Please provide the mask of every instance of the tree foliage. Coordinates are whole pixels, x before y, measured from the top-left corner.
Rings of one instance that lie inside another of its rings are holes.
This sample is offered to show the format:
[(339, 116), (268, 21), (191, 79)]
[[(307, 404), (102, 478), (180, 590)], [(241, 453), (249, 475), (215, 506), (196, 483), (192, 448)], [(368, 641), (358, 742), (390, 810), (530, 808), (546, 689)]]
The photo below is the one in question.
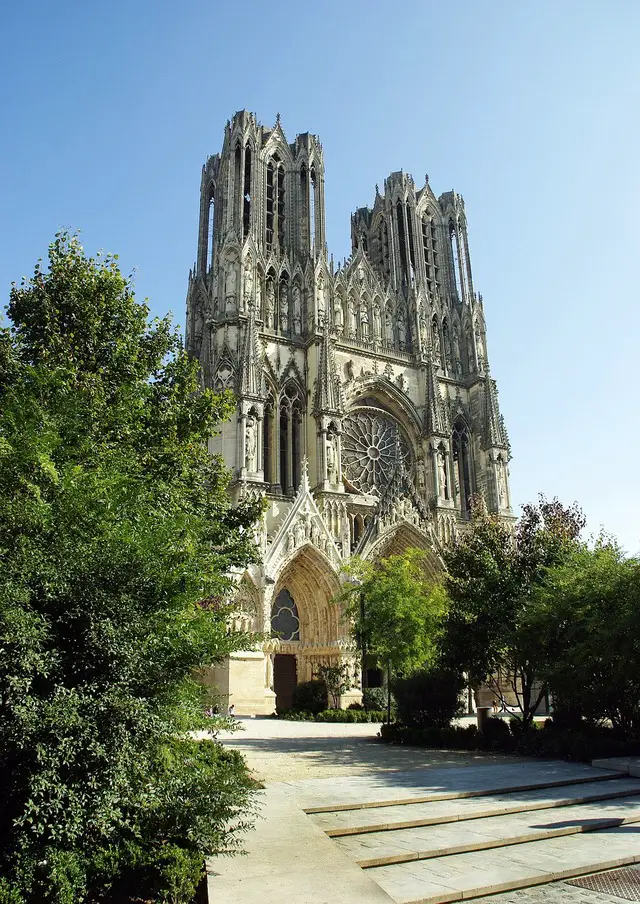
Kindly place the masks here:
[(179, 734), (198, 725), (203, 706), (192, 671), (252, 642), (252, 638), (229, 631), (229, 572), (256, 559), (251, 528), (260, 511), (256, 504), (229, 505), (223, 464), (207, 452), (207, 438), (232, 411), (232, 399), (199, 389), (198, 365), (186, 355), (168, 319), (149, 323), (147, 306), (137, 302), (114, 257), (87, 258), (77, 238), (59, 234), (50, 248), (48, 270), (39, 262), (32, 278), (12, 288), (8, 312), (11, 324), (0, 332), (0, 771), (0, 872), (21, 901), (79, 902), (98, 893), (131, 869), (159, 898), (178, 875), (199, 872), (204, 851), (221, 850), (232, 844), (231, 830), (248, 806), (249, 783), (241, 761), (211, 742), (200, 745), (178, 740)]
[(466, 672), (474, 686), (488, 680), (498, 697), (503, 697), (505, 680), (509, 682), (518, 702), (523, 721), (529, 724), (546, 691), (542, 676), (549, 653), (534, 625), (538, 625), (536, 589), (541, 585), (549, 568), (559, 566), (568, 561), (581, 547), (579, 536), (585, 522), (584, 517), (577, 505), (565, 507), (556, 499), (550, 501), (541, 496), (538, 504), (525, 506), (521, 517), (514, 530), (497, 516), (489, 514), (480, 499), (473, 509), (471, 524), (456, 543), (445, 552), (446, 575), (445, 584), (449, 602), (445, 625), (445, 647), (448, 661)]
[(541, 670), (554, 698), (554, 707), (563, 717), (586, 718), (590, 723), (609, 722), (626, 736), (638, 736), (640, 732), (640, 561), (626, 557), (616, 543), (602, 537), (593, 548), (581, 547), (565, 563), (548, 569), (535, 592), (535, 605), (530, 627), (532, 633), (543, 639), (544, 659), (541, 664)]
[(437, 652), (437, 637), (445, 603), (443, 591), (428, 578), (424, 566), (424, 553), (417, 549), (409, 549), (404, 555), (395, 555), (376, 563), (360, 560), (354, 560), (347, 570), (350, 580), (340, 599), (345, 605), (345, 614), (352, 624), (355, 638), (360, 642), (364, 639), (368, 654), (382, 665), (389, 665), (397, 673), (408, 673), (433, 660)]

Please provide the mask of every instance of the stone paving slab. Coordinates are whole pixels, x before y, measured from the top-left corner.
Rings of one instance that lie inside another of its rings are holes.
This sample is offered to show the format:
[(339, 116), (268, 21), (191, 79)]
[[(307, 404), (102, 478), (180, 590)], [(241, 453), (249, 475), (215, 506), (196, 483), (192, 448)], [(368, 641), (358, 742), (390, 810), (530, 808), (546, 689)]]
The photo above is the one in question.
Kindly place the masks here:
[(604, 771), (587, 765), (554, 761), (536, 761), (518, 760), (497, 765), (472, 764), (461, 767), (418, 769), (389, 773), (336, 777), (330, 786), (323, 778), (286, 782), (300, 805), (305, 811), (334, 810), (403, 802), (423, 798), (430, 800), (480, 795), (502, 790), (539, 787), (591, 781), (599, 781), (618, 776), (615, 770)]
[(640, 777), (640, 757), (637, 756), (623, 757), (597, 759), (592, 761), (592, 766), (608, 770), (615, 770), (636, 777)]
[(208, 864), (208, 897), (210, 904), (283, 904), (288, 901), (302, 904), (392, 904), (392, 899), (372, 878), (337, 848), (334, 843), (311, 822), (282, 787), (270, 787), (263, 792), (259, 818), (254, 829), (247, 834), (245, 842), (246, 856), (230, 858), (212, 858)]
[(635, 793), (640, 794), (640, 780), (627, 777), (604, 782), (583, 783), (517, 792), (494, 793), (489, 796), (435, 800), (424, 803), (415, 803), (377, 808), (312, 813), (310, 817), (316, 825), (333, 837), (345, 835), (442, 824), (508, 814), (562, 807), (584, 802), (602, 800)]
[(546, 838), (572, 834), (640, 821), (640, 798), (634, 796), (610, 801), (566, 807), (559, 813), (540, 815), (524, 813), (480, 819), (471, 824), (458, 822), (444, 825), (348, 836), (334, 839), (339, 848), (364, 868), (391, 863), (423, 859), (517, 844)]
[(478, 851), (430, 860), (373, 868), (367, 871), (398, 904), (436, 904), (472, 898), (532, 885), (545, 883), (640, 861), (640, 828), (633, 826), (624, 826), (583, 835), (575, 835), (522, 844), (504, 851)]

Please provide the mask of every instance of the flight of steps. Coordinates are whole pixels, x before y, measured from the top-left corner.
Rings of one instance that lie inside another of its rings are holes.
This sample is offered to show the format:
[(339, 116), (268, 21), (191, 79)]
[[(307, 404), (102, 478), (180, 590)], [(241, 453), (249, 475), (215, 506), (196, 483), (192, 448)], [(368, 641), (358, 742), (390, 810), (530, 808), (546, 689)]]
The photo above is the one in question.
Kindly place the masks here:
[(481, 788), (448, 792), (444, 790), (403, 798), (330, 803), (305, 808), (310, 818), (351, 858), (398, 904), (441, 904), (554, 881), (640, 861), (640, 778), (592, 769), (586, 777), (508, 787)]

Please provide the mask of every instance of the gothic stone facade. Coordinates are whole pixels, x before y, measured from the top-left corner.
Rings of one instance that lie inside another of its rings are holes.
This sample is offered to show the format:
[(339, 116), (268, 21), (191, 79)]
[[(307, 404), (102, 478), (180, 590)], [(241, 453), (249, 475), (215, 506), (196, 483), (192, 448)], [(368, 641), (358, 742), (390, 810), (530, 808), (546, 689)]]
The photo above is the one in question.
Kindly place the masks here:
[(234, 391), (238, 416), (211, 440), (211, 452), (221, 454), (232, 473), (231, 494), (265, 494), (270, 504), (259, 534), (264, 562), (238, 577), (238, 618), (244, 626), (275, 637), (258, 651), (239, 654), (212, 672), (212, 680), (240, 713), (271, 713), (275, 702), (286, 706), (296, 681), (310, 680), (317, 664), (347, 660), (358, 666), (349, 648), (347, 628), (331, 600), (341, 586), (340, 568), (354, 553), (370, 559), (415, 546), (423, 548), (435, 573), (439, 567), (439, 550), (466, 524), (472, 494), (482, 493), (489, 509), (510, 518), (509, 445), (489, 367), (482, 296), (474, 292), (463, 197), (452, 191), (436, 197), (427, 179), (422, 189), (403, 171), (391, 173), (369, 207), (359, 208), (351, 218), (352, 255), (337, 266), (326, 249), (323, 150), (317, 137), (305, 132), (289, 144), (279, 121), (270, 129), (258, 123), (254, 115), (242, 110), (226, 126), (222, 151), (209, 158), (202, 170), (198, 256), (189, 278), (186, 336), (188, 350), (200, 360), (206, 386)]

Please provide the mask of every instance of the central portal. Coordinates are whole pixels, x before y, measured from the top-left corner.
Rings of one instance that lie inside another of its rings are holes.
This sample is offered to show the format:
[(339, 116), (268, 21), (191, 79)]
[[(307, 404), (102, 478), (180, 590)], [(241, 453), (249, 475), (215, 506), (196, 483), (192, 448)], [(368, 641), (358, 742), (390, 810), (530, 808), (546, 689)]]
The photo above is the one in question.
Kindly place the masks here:
[(292, 707), (293, 703), (293, 695), (297, 682), (297, 677), (296, 656), (289, 654), (276, 654), (274, 662), (274, 689), (276, 696), (276, 708), (279, 713)]

